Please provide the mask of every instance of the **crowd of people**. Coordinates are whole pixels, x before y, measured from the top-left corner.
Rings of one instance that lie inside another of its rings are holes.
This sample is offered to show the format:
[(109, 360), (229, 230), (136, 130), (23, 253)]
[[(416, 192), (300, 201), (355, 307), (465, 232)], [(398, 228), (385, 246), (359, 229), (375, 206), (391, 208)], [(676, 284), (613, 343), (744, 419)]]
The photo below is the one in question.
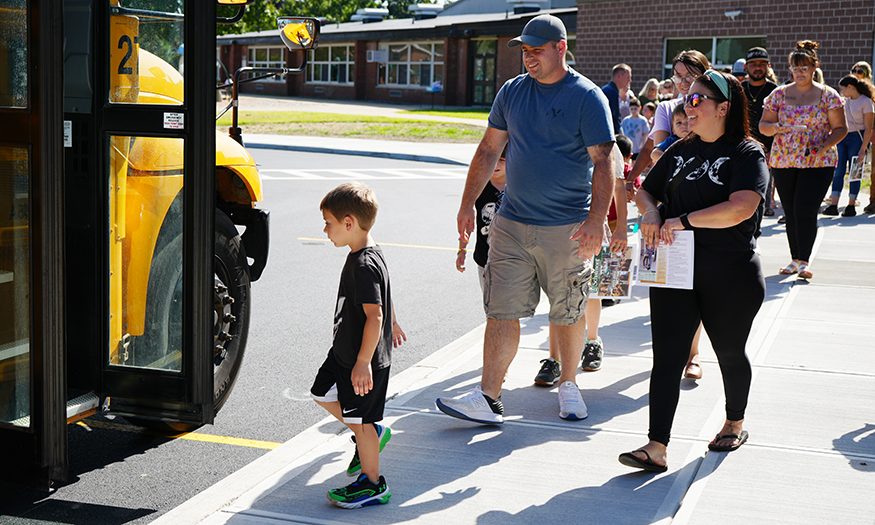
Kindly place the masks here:
[[(710, 334), (724, 384), (726, 420), (709, 447), (717, 452), (735, 450), (749, 439), (743, 425), (752, 373), (744, 349), (753, 321), (765, 297), (765, 279), (756, 248), (762, 217), (774, 216), (780, 199), (792, 262), (778, 271), (811, 280), (810, 255), (817, 229), (817, 217), (831, 181), (835, 200), (851, 172), (850, 202), (842, 215), (854, 216), (861, 169), (872, 139), (871, 67), (858, 62), (841, 82), (842, 96), (823, 82), (816, 42), (800, 41), (787, 57), (787, 79), (778, 79), (768, 50), (755, 46), (725, 71), (716, 71), (704, 53), (685, 49), (672, 59), (672, 77), (666, 81), (647, 79), (637, 97), (632, 90), (632, 67), (620, 63), (610, 70), (610, 81), (601, 88), (566, 65), (564, 26), (548, 14), (534, 18), (510, 45), (521, 45), (527, 73), (507, 82), (495, 99), (485, 135), (472, 161), (457, 220), (460, 248), (457, 266), (462, 272), (469, 235), (477, 230), (479, 251), (488, 251), (478, 262), (487, 316), (481, 384), (459, 397), (436, 399), (438, 409), (453, 417), (490, 425), (503, 423), (502, 382), (518, 348), (520, 318), (532, 315), (542, 289), (550, 302), (550, 354), (535, 377), (536, 385), (551, 386), (558, 382), (559, 417), (583, 420), (588, 412), (576, 382), (577, 370), (599, 370), (603, 355), (602, 341), (589, 338), (594, 330), (586, 288), (601, 231), (602, 243), (618, 247), (618, 228), (607, 229), (602, 211), (608, 204), (635, 199), (643, 242), (652, 247), (673, 242), (675, 230), (695, 231), (694, 283), (692, 289), (652, 288), (650, 292), (653, 365), (651, 374), (649, 443), (618, 458), (625, 465), (658, 472), (667, 470), (667, 447), (682, 377), (701, 379), (697, 344), (703, 329)], [(493, 198), (497, 194), (487, 183), (500, 162), (503, 190), (487, 213), (477, 204), (484, 186)], [(628, 148), (622, 168), (606, 166), (611, 133), (619, 149)], [(625, 186), (612, 182), (612, 172)]]
[[(767, 288), (756, 247), (762, 217), (774, 214), (773, 184), (784, 210), (791, 262), (779, 272), (812, 279), (811, 258), (821, 203), (832, 185), (824, 214), (835, 215), (847, 173), (851, 174), (850, 200), (842, 215), (853, 216), (860, 189), (859, 174), (873, 136), (871, 66), (861, 61), (840, 81), (841, 93), (823, 83), (816, 42), (800, 41), (788, 56), (789, 81), (779, 83), (766, 48), (753, 47), (727, 71), (716, 71), (703, 53), (686, 49), (672, 59), (672, 77), (664, 83), (650, 78), (636, 97), (631, 91), (632, 69), (624, 63), (613, 67), (610, 82), (601, 88), (566, 64), (567, 38), (563, 22), (553, 15), (533, 17), (508, 47), (520, 47), (526, 72), (508, 81), (496, 95), (484, 135), (471, 162), (457, 218), (459, 241), (456, 268), (465, 272), (468, 241), (475, 236), (475, 252), (486, 315), (481, 383), (459, 397), (438, 397), (436, 407), (448, 416), (483, 424), (503, 424), (502, 384), (520, 343), (520, 318), (533, 316), (543, 291), (549, 302), (549, 354), (535, 377), (535, 385), (558, 386), (559, 418), (582, 420), (589, 415), (577, 382), (578, 370), (600, 370), (605, 349), (597, 334), (601, 302), (590, 297), (594, 257), (606, 244), (613, 253), (627, 248), (627, 201), (635, 201), (642, 240), (649, 249), (673, 244), (677, 230), (694, 232), (693, 287), (649, 289), (653, 361), (650, 378), (648, 443), (617, 458), (624, 466), (664, 473), (682, 377), (699, 379), (698, 340), (703, 329), (709, 334), (724, 384), (725, 421), (708, 447), (714, 451), (734, 451), (749, 439), (744, 423), (753, 371), (744, 349)], [(334, 343), (310, 390), (315, 400), (355, 433), (356, 451), (346, 472), (357, 480), (327, 494), (335, 505), (350, 508), (386, 503), (391, 495), (379, 467), (379, 454), (391, 437), (391, 429), (381, 424), (392, 349), (407, 339), (394, 319), (388, 275), (382, 253), (368, 233), (377, 213), (376, 199), (368, 188), (354, 182), (333, 190), (321, 203), (326, 232), (335, 245), (350, 247), (338, 294)], [(871, 199), (864, 212), (875, 213)]]
[[(817, 50), (820, 44), (812, 41), (800, 41), (789, 56), (787, 78), (782, 82), (773, 68), (768, 51), (761, 47), (752, 48), (731, 66), (721, 70), (739, 80), (748, 103), (749, 132), (763, 147), (770, 169), (763, 216), (774, 216), (778, 207), (777, 194), (784, 212), (777, 222), (786, 225), (791, 261), (779, 271), (785, 275), (797, 274), (806, 280), (814, 277), (809, 258), (816, 234), (818, 215), (839, 216), (839, 199), (845, 185), (849, 185), (849, 201), (840, 214), (844, 217), (855, 217), (864, 171), (869, 167), (871, 185), (871, 145), (875, 138), (875, 108), (871, 66), (865, 61), (856, 62), (841, 79), (838, 91), (824, 83)], [(646, 174), (667, 148), (688, 133), (684, 105), (678, 103), (688, 90), (687, 72), (697, 76), (710, 67), (706, 57), (694, 51), (683, 51), (674, 60), (673, 94), (665, 94), (665, 86), (654, 79), (647, 80), (637, 98), (631, 93), (631, 67), (621, 63), (613, 68), (611, 82), (602, 89), (608, 98), (616, 97), (617, 117), (620, 132), (632, 139), (635, 146), (635, 166), (628, 180), (630, 195), (634, 192), (633, 182), (640, 174)], [(652, 118), (642, 117), (637, 109), (643, 101), (645, 105), (656, 104)], [(875, 203), (870, 192), (869, 202), (862, 211), (868, 214), (875, 213)], [(646, 120), (650, 131), (645, 135), (637, 123)], [(651, 153), (649, 158), (639, 158), (642, 151)]]

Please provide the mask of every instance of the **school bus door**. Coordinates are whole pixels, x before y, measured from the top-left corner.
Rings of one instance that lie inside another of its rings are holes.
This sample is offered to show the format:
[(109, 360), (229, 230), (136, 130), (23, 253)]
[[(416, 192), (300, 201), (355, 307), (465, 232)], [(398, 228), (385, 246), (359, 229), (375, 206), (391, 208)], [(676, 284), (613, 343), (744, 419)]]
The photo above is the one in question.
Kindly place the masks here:
[[(68, 21), (65, 33), (69, 55), (72, 43), (93, 39), (87, 61), (89, 82), (76, 83), (66, 78), (65, 117), (74, 129), (69, 158), (82, 153), (88, 164), (67, 163), (67, 176), (74, 181), (67, 190), (68, 241), (73, 245), (94, 247), (67, 257), (68, 295), (78, 300), (67, 305), (71, 363), (69, 379), (78, 390), (93, 390), (110, 399), (109, 410), (124, 416), (195, 427), (213, 421), (213, 228), (215, 201), (215, 0), (67, 0), (68, 9), (76, 4), (81, 22)], [(69, 67), (67, 76), (78, 74), (79, 68)], [(179, 54), (185, 49), (184, 70)], [(159, 313), (143, 316), (148, 308)]]
[(67, 468), (66, 389), (63, 347), (65, 338), (63, 256), (63, 145), (61, 61), (63, 40), (56, 28), (60, 25), (62, 9), (60, 2), (48, 0), (0, 0), (0, 175), (0, 451), (0, 479), (48, 490), (51, 480), (65, 479)]

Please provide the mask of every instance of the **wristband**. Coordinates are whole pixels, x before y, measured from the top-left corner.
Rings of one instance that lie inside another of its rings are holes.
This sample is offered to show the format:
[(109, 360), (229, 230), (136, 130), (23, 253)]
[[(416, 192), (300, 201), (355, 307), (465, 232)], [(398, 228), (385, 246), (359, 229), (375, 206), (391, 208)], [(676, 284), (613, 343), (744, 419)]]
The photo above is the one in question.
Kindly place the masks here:
[(688, 218), (688, 214), (686, 213), (682, 213), (679, 217), (681, 223), (684, 227), (684, 229), (689, 230), (694, 230), (694, 228), (691, 224)]

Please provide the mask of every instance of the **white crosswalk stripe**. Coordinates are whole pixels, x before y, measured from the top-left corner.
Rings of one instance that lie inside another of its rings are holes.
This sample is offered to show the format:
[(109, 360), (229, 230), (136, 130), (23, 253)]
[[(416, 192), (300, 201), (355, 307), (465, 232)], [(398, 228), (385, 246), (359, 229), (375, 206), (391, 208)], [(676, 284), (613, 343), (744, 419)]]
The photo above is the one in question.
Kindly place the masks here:
[(436, 179), (466, 179), (467, 169), (463, 167), (455, 167), (451, 168), (419, 168), (397, 169), (310, 169), (303, 170), (289, 169), (258, 169), (263, 180), (281, 180), (285, 181), (308, 180), (413, 180)]

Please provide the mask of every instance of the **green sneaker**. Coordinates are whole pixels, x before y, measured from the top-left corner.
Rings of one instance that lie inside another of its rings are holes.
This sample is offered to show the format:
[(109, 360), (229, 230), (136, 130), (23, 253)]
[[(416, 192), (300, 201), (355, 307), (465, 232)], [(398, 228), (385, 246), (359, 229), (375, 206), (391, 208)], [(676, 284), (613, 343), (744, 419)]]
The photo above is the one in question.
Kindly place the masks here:
[(380, 476), (378, 483), (374, 483), (368, 479), (366, 475), (362, 474), (356, 481), (345, 487), (329, 490), (327, 494), (328, 499), (334, 504), (342, 508), (353, 509), (362, 507), (387, 503), (391, 496), (384, 477)]
[[(378, 436), (380, 439), (380, 453), (383, 450), (391, 438), (392, 435), (391, 428), (374, 423)], [(351, 477), (357, 476), (361, 471), (361, 464), (357, 448), (347, 470), (347, 475)], [(353, 443), (355, 443), (355, 437), (352, 436)]]

